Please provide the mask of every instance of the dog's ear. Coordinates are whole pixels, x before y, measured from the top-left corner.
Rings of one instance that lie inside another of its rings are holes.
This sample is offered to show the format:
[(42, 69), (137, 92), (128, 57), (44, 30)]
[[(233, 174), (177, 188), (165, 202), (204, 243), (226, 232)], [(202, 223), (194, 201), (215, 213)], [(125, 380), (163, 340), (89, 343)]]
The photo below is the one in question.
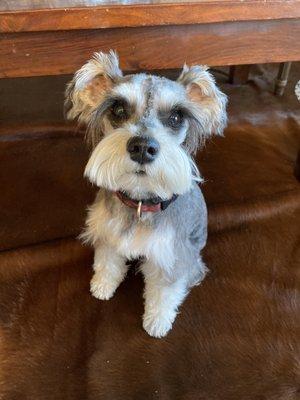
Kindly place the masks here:
[(214, 133), (221, 135), (227, 123), (227, 116), (226, 111), (227, 97), (216, 86), (214, 78), (208, 71), (208, 67), (204, 66), (194, 66), (190, 67), (184, 65), (183, 69), (177, 81), (182, 84), (186, 89), (188, 98), (190, 100), (192, 108), (192, 113), (195, 119), (194, 121), (197, 126), (191, 127), (190, 135), (187, 139), (187, 144), (188, 150), (192, 152), (196, 150), (200, 142), (207, 137)]
[(65, 112), (66, 118), (72, 120), (77, 118), (79, 122), (87, 124), (89, 121), (91, 114), (103, 100), (108, 90), (122, 77), (122, 73), (119, 67), (118, 55), (113, 51), (111, 51), (107, 54), (100, 52), (94, 54), (93, 58), (80, 68), (75, 74), (72, 80), (67, 86), (65, 96)]

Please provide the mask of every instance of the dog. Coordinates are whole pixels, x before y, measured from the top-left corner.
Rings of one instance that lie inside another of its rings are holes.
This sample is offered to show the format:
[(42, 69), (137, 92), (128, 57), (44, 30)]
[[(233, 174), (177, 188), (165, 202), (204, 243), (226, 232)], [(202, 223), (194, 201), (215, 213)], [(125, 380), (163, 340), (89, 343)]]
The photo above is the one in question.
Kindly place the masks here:
[(92, 150), (84, 174), (91, 182), (100, 188), (93, 205), (89, 208), (83, 240), (94, 245), (94, 273), (90, 286), (91, 292), (97, 299), (106, 300), (111, 298), (126, 275), (128, 267), (127, 260), (142, 259), (140, 268), (145, 280), (143, 326), (150, 336), (159, 338), (165, 336), (171, 328), (179, 307), (191, 288), (201, 282), (208, 270), (203, 261), (200, 254), (207, 241), (207, 207), (198, 183), (203, 182), (192, 156), (211, 134), (222, 134), (227, 122), (226, 111), (227, 98), (216, 86), (214, 79), (205, 66), (184, 66), (176, 82), (163, 77), (141, 73), (124, 76), (120, 68), (117, 54), (111, 51), (107, 54), (99, 52), (76, 72), (71, 82), (67, 85), (65, 105), (67, 118), (85, 125), (87, 140)]

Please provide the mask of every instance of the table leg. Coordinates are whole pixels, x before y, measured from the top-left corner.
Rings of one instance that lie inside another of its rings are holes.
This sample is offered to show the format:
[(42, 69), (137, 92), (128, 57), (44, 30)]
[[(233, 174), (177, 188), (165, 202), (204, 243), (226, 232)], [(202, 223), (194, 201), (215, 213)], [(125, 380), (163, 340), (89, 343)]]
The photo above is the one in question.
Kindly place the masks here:
[(278, 75), (275, 84), (275, 89), (274, 91), (275, 95), (280, 96), (284, 95), (283, 94), (288, 81), (288, 78), (292, 62), (285, 62), (280, 64), (279, 69)]

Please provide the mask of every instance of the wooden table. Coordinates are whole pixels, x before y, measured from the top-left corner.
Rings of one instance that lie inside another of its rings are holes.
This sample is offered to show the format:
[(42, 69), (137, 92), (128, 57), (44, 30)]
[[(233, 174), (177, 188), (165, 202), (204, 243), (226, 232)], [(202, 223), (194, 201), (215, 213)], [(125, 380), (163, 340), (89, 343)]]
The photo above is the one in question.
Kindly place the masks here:
[(247, 64), (271, 62), (300, 61), (300, 0), (225, 0), (185, 1), (128, 1), (124, 2), (120, 1), (72, 1), (66, 0), (54, 1), (2, 0), (0, 7), (0, 78), (65, 74), (72, 73), (88, 59), (94, 51), (114, 49), (118, 51), (121, 61), (121, 67), (126, 71), (180, 68), (185, 61), (190, 64), (199, 63), (217, 66), (222, 65)]

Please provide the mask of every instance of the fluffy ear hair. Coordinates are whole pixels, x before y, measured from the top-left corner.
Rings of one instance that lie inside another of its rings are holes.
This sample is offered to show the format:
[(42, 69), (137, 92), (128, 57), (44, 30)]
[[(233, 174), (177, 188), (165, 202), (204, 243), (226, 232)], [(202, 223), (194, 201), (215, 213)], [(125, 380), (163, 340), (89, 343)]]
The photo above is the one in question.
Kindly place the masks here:
[(72, 120), (77, 118), (80, 123), (88, 124), (91, 114), (97, 107), (105, 97), (107, 91), (122, 77), (122, 73), (119, 67), (118, 55), (113, 51), (111, 51), (107, 54), (100, 52), (94, 54), (93, 58), (80, 68), (75, 74), (72, 80), (67, 86), (65, 94), (65, 114), (68, 119)]
[(213, 133), (221, 135), (227, 123), (227, 116), (226, 111), (227, 97), (216, 86), (214, 78), (208, 71), (208, 67), (204, 66), (195, 66), (189, 67), (185, 64), (182, 71), (177, 81), (182, 84), (186, 89), (188, 98), (190, 101), (190, 107), (193, 118), (189, 133), (187, 137), (186, 144), (187, 149), (191, 152), (195, 152), (202, 141)]

